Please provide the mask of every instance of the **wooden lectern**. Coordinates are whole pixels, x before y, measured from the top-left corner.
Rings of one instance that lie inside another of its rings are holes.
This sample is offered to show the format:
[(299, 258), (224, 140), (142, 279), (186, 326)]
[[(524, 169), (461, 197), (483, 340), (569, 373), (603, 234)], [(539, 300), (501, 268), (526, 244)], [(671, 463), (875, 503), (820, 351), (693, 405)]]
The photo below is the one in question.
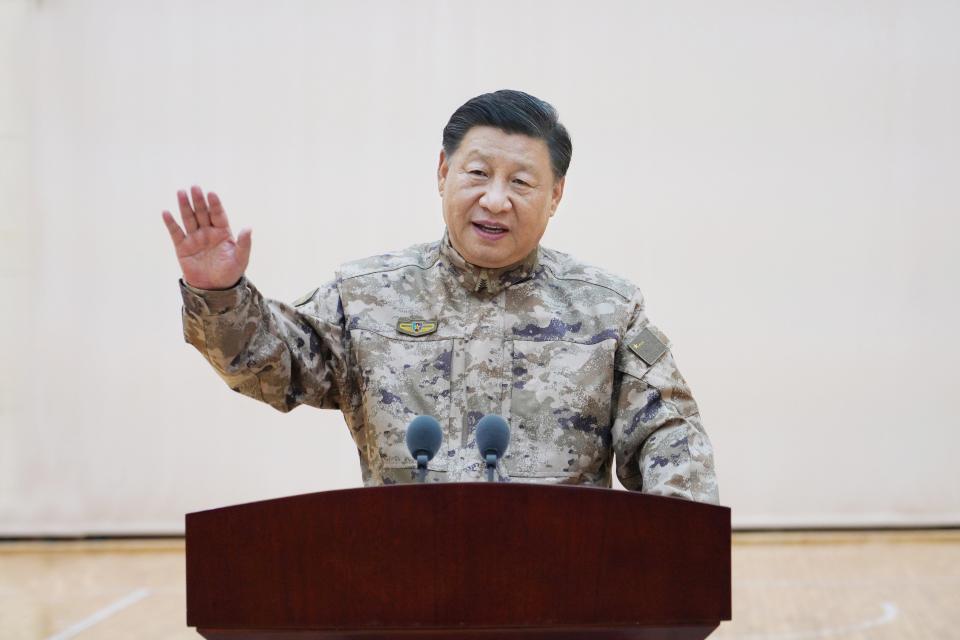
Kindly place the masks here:
[(636, 493), (596, 488), (513, 483), (399, 485), (315, 493), (191, 513), (186, 516), (187, 623), (209, 640), (403, 639), (480, 638), (491, 640), (516, 639), (703, 639), (731, 615), (730, 512), (728, 508)]

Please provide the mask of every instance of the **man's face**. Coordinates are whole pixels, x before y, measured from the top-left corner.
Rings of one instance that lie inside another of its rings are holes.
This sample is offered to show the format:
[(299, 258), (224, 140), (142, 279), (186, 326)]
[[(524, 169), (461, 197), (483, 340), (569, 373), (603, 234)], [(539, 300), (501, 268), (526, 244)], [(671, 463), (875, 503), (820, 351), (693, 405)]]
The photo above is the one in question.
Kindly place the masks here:
[(482, 268), (499, 268), (519, 262), (537, 246), (562, 197), (565, 179), (554, 180), (548, 146), (545, 141), (520, 134), (511, 134), (494, 127), (478, 126), (468, 130), (456, 152), (448, 159), (441, 150), (438, 172), (438, 184), (442, 199), (443, 213), (452, 245), (469, 262)]

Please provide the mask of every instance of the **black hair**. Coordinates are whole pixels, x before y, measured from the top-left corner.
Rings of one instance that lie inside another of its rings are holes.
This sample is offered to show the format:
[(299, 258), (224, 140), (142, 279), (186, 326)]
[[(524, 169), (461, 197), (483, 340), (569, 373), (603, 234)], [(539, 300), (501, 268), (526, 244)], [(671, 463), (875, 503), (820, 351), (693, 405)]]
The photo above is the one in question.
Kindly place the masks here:
[(455, 111), (444, 128), (442, 142), (444, 152), (448, 158), (455, 153), (467, 132), (475, 126), (489, 126), (498, 128), (507, 133), (518, 133), (544, 140), (548, 147), (555, 180), (565, 176), (572, 156), (572, 144), (566, 128), (559, 122), (557, 110), (548, 103), (524, 92), (513, 90), (500, 90), (472, 98)]

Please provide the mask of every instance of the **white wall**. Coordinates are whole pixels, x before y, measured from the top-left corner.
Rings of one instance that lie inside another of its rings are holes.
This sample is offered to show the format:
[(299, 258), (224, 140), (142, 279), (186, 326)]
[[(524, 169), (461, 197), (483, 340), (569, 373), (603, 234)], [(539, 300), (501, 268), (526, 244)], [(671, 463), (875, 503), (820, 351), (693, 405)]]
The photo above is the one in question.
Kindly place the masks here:
[(356, 454), (339, 415), (303, 407), (285, 416), (229, 391), (181, 337), (176, 262), (158, 213), (175, 207), (175, 190), (196, 182), (221, 193), (235, 226), (255, 228), (250, 278), (270, 296), (291, 300), (329, 278), (338, 262), (439, 237), (442, 230), (434, 173), (442, 126), (451, 112), (472, 95), (503, 87), (520, 88), (553, 102), (572, 133), (575, 151), (564, 201), (544, 243), (633, 278), (645, 292), (652, 319), (671, 336), (681, 368), (696, 393), (716, 451), (723, 500), (740, 526), (960, 524), (957, 397), (960, 164), (960, 4), (934, 1), (548, 2), (317, 2), (0, 0), (0, 329), (0, 535), (179, 532), (184, 512), (239, 502), (360, 484)]

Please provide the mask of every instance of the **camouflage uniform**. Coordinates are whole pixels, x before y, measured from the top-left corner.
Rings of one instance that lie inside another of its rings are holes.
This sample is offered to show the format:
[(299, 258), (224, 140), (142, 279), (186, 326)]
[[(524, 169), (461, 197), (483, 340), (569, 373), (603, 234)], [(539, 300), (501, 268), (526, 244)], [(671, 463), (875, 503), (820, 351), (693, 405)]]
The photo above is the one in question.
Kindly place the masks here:
[(356, 442), (365, 485), (414, 481), (416, 467), (405, 446), (405, 426), (418, 413), (436, 416), (445, 432), (441, 450), (428, 466), (433, 481), (472, 481), (484, 478), (473, 432), (480, 417), (491, 412), (509, 419), (512, 440), (499, 472), (513, 481), (610, 486), (613, 454), (619, 479), (629, 489), (714, 503), (718, 500), (711, 445), (701, 423), (698, 408), (669, 351), (666, 337), (647, 322), (640, 292), (629, 282), (578, 262), (563, 253), (540, 247), (521, 263), (504, 269), (482, 269), (469, 264), (453, 249), (445, 235), (443, 240), (343, 265), (333, 280), (291, 305), (267, 299), (246, 279), (226, 291), (201, 291), (182, 284), (184, 337), (205, 356), (231, 388), (286, 412), (301, 404), (341, 410)]

